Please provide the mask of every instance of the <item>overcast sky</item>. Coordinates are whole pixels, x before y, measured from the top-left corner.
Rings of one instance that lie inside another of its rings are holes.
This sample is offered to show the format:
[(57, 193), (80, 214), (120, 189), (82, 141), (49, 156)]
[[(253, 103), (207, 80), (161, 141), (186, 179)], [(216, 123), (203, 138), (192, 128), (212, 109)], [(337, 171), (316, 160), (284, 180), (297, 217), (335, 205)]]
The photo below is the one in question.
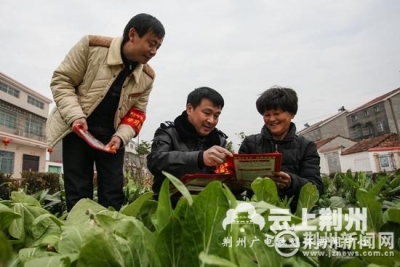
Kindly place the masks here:
[(261, 92), (275, 85), (291, 87), (297, 91), (299, 98), (299, 110), (294, 120), (298, 130), (303, 129), (305, 123), (313, 124), (335, 114), (342, 105), (350, 111), (371, 100), (400, 86), (400, 1), (394, 0), (277, 0), (273, 1), (265, 0), (148, 0), (144, 1), (106, 0), (81, 0), (65, 1), (43, 0), (1, 0), (0, 5), (0, 71), (52, 100), (49, 84), (52, 74), (70, 49), (83, 35), (92, 34), (116, 37), (121, 35), (127, 22), (137, 13), (148, 13), (154, 15), (164, 24), (166, 31), (164, 42), (157, 55), (148, 63), (156, 70), (156, 79), (147, 110), (147, 119), (140, 135), (140, 140), (150, 141), (160, 122), (172, 120), (184, 110), (188, 93), (197, 87), (208, 86), (218, 90), (225, 98), (225, 106), (217, 127), (227, 134), (234, 143), (238, 142), (237, 134), (243, 132), (247, 135), (259, 132), (263, 124), (262, 117), (256, 112), (255, 101)]

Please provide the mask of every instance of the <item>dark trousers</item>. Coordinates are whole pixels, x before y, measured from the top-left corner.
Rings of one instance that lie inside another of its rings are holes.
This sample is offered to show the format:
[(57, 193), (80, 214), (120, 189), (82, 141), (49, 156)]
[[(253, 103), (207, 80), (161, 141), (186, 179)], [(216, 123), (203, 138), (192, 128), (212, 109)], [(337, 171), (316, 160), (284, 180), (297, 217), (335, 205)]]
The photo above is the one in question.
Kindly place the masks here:
[(110, 206), (117, 210), (121, 208), (124, 200), (123, 185), (124, 178), (123, 173), (124, 153), (124, 149), (119, 149), (116, 154), (113, 154), (97, 150), (91, 147), (81, 138), (74, 133), (71, 133), (62, 140), (63, 151), (64, 185), (66, 194), (67, 210), (70, 211), (75, 204), (82, 198), (88, 198), (93, 199), (93, 185), (94, 163), (97, 171), (98, 197), (98, 203), (107, 208)]

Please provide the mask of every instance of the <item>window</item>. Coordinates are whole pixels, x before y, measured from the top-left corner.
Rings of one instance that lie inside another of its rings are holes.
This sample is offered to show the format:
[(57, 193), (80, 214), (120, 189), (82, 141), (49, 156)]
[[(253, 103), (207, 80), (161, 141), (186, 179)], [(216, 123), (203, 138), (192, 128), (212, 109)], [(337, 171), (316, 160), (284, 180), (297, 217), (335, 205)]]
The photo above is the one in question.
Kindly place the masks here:
[(13, 174), (14, 164), (14, 152), (4, 151), (0, 150), (0, 172), (4, 173)]
[(43, 130), (43, 120), (41, 120), (31, 115), (27, 118), (26, 117), (25, 126), (25, 132), (38, 136), (42, 136)]
[(367, 125), (366, 124), (363, 128), (363, 135), (370, 135), (372, 132), (371, 126)]
[(376, 107), (373, 107), (374, 112), (376, 113), (380, 112), (380, 110), (379, 106), (374, 106)]
[(351, 116), (353, 122), (354, 122), (358, 120), (358, 116), (356, 115), (352, 115), (354, 116)]
[(28, 96), (28, 100), (27, 101), (28, 103), (41, 109), (44, 109), (44, 103), (30, 96)]
[(384, 130), (383, 124), (380, 122), (379, 121), (376, 125), (378, 133), (379, 132), (383, 132)]
[(363, 136), (367, 136), (372, 134), (373, 132), (372, 125), (369, 123), (368, 123), (364, 125), (363, 128)]
[(11, 112), (4, 110), (0, 110), (0, 126), (4, 126), (9, 128), (16, 129), (16, 123), (17, 119), (16, 118), (16, 114), (14, 114)]
[(357, 124), (352, 127), (351, 128), (351, 133), (350, 131), (351, 138), (355, 139), (359, 139), (363, 137), (362, 128), (360, 124)]
[(17, 98), (19, 98), (20, 92), (20, 91), (2, 82), (0, 82), (0, 91), (2, 91)]
[(389, 167), (389, 158), (386, 156), (379, 156), (380, 163), (381, 167)]
[(369, 116), (369, 112), (370, 111), (366, 110), (364, 112), (364, 117), (368, 117)]
[(51, 173), (56, 173), (60, 174), (61, 172), (61, 166), (55, 166), (49, 165), (48, 168), (48, 172)]

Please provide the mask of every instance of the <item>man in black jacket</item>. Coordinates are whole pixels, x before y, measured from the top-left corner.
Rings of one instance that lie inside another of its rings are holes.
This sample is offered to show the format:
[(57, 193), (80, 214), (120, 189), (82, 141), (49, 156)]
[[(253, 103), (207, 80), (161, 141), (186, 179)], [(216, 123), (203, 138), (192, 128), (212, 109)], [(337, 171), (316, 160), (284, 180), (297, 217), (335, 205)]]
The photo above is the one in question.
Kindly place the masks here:
[(321, 196), (323, 192), (323, 184), (320, 175), (320, 158), (317, 152), (317, 148), (314, 142), (308, 140), (301, 136), (296, 135), (296, 125), (291, 121), (297, 113), (298, 105), (298, 100), (296, 92), (292, 88), (274, 87), (263, 92), (256, 102), (256, 107), (259, 113), (263, 116), (264, 124), (259, 134), (247, 136), (243, 141), (239, 149), (239, 153), (252, 154), (278, 152), (282, 153), (282, 162), (281, 171), (276, 173), (270, 178), (275, 181), (278, 189), (279, 196), (294, 197), (291, 203), (291, 211), (295, 212), (297, 205), (299, 194), (302, 186), (309, 182), (315, 184)]
[(200, 87), (191, 92), (187, 98), (186, 110), (172, 122), (168, 122), (162, 123), (156, 131), (153, 139), (151, 151), (147, 158), (147, 167), (154, 176), (153, 190), (156, 200), (165, 176), (161, 172), (165, 171), (179, 178), (191, 173), (214, 173), (216, 167), (226, 162), (228, 156), (232, 157), (232, 153), (225, 149), (227, 136), (216, 128), (224, 103), (224, 99), (218, 92), (211, 88), (207, 87)]

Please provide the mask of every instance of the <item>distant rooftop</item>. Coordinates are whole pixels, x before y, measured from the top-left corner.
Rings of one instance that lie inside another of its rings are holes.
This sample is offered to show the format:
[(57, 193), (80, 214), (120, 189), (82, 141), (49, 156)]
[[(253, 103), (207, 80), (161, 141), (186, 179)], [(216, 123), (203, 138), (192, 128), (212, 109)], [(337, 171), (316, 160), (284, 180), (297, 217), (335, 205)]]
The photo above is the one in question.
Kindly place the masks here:
[(400, 87), (398, 88), (393, 90), (374, 99), (366, 103), (350, 112), (349, 115), (363, 109), (376, 104), (380, 102), (384, 101), (400, 93)]
[(359, 142), (348, 149), (344, 151), (343, 151), (341, 155), (345, 155), (362, 152), (368, 151), (368, 150), (373, 148), (394, 147), (400, 147), (400, 141), (398, 138), (397, 134), (393, 133), (389, 133), (384, 135), (372, 138), (364, 139), (360, 141)]

